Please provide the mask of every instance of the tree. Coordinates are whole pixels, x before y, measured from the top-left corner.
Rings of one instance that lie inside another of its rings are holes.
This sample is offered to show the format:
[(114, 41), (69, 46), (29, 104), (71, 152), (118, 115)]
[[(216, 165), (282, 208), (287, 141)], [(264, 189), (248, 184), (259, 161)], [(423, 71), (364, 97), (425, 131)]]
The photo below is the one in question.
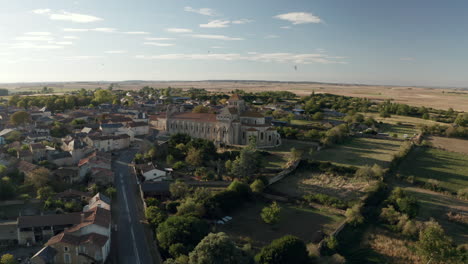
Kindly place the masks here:
[(231, 173), (234, 177), (241, 178), (247, 178), (252, 175), (257, 171), (260, 166), (261, 160), (261, 156), (251, 147), (245, 147), (240, 151), (240, 155), (231, 163)]
[(18, 111), (16, 112), (10, 116), (10, 122), (16, 126), (22, 125), (30, 122), (30, 114), (24, 111)]
[(40, 167), (33, 170), (29, 173), (27, 175), (27, 181), (31, 183), (38, 189), (45, 186), (49, 182), (50, 178), (49, 179), (50, 171), (44, 167)]
[(145, 213), (146, 218), (149, 223), (152, 227), (154, 229), (155, 229), (163, 222), (167, 219), (167, 214), (162, 210), (155, 206), (150, 206), (146, 208)]
[(37, 191), (37, 198), (45, 201), (46, 200), (50, 198), (54, 193), (54, 192), (51, 186), (46, 186), (39, 188)]
[(235, 244), (226, 234), (221, 232), (222, 233), (211, 233), (201, 240), (199, 244), (195, 248), (189, 255), (189, 264), (210, 264), (214, 263), (231, 264), (246, 264), (253, 263), (253, 259), (240, 249)]
[(5, 176), (0, 179), (0, 200), (5, 200), (9, 199), (14, 198), (16, 193), (15, 191), (16, 189), (14, 184), (12, 183), (10, 178)]
[(346, 220), (350, 225), (355, 226), (356, 226), (363, 223), (364, 222), (364, 218), (361, 213), (359, 204), (357, 204), (351, 208), (348, 208), (345, 213), (346, 219)]
[(105, 103), (109, 103), (113, 101), (114, 97), (111, 91), (101, 89), (94, 92), (94, 100), (99, 104)]
[(256, 179), (250, 186), (251, 190), (256, 193), (260, 193), (264, 191), (265, 185), (262, 180), (258, 179)]
[(108, 187), (105, 191), (105, 195), (109, 197), (110, 198), (114, 198), (117, 191), (114, 187)]
[(170, 246), (177, 243), (181, 243), (185, 248), (184, 252), (187, 253), (191, 251), (208, 233), (209, 229), (209, 225), (204, 221), (195, 217), (191, 216), (171, 216), (157, 227), (157, 239), (161, 248), (167, 251), (169, 250)]
[(192, 198), (188, 198), (182, 203), (177, 207), (177, 215), (190, 215), (200, 217), (204, 215), (205, 213), (205, 209), (203, 205)]
[(12, 254), (7, 254), (9, 253), (2, 255), (1, 259), (0, 260), (0, 264), (16, 264), (18, 263)]
[(237, 180), (235, 180), (228, 186), (227, 190), (235, 192), (241, 197), (245, 200), (247, 200), (250, 198), (251, 192), (249, 185), (245, 183), (241, 182)]
[(416, 244), (416, 248), (424, 258), (428, 261), (432, 261), (438, 263), (460, 263), (460, 257), (459, 253), (453, 244), (452, 239), (446, 235), (442, 227), (436, 222), (431, 221), (426, 224), (424, 229), (420, 231), (419, 236), (419, 240)]
[(468, 113), (461, 113), (459, 114), (458, 114), (457, 118), (456, 118), (454, 123), (460, 126), (467, 127), (468, 125)]
[(281, 210), (280, 206), (278, 205), (276, 201), (269, 206), (263, 208), (261, 214), (262, 219), (265, 223), (270, 224), (274, 224), (278, 222), (280, 218), (280, 214)]
[(211, 109), (208, 107), (206, 107), (202, 105), (199, 105), (195, 107), (192, 111), (194, 113), (210, 113)]
[(185, 183), (181, 181), (176, 181), (170, 185), (170, 192), (172, 197), (177, 199), (178, 198), (183, 198), (188, 194), (190, 190), (189, 186)]
[(22, 135), (21, 132), (17, 131), (13, 131), (9, 133), (8, 133), (5, 139), (6, 139), (6, 141), (10, 143), (15, 141), (19, 141), (20, 140)]
[(185, 161), (189, 164), (195, 167), (201, 165), (203, 161), (202, 159), (202, 155), (201, 150), (193, 148), (190, 148), (188, 151)]
[(287, 263), (302, 264), (308, 263), (309, 259), (305, 243), (301, 240), (294, 236), (288, 235), (281, 238), (274, 240), (271, 244), (264, 247), (261, 250), (255, 257), (256, 263), (261, 264), (283, 264)]

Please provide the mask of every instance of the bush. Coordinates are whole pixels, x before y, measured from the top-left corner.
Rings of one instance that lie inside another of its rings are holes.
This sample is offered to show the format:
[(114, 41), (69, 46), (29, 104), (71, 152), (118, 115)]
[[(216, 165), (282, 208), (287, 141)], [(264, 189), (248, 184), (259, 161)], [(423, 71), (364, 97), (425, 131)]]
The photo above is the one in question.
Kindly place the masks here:
[(147, 220), (152, 227), (154, 229), (155, 229), (163, 222), (167, 219), (167, 214), (156, 206), (151, 206), (147, 207), (145, 212), (145, 216)]
[(156, 232), (158, 241), (161, 248), (169, 252), (170, 247), (175, 244), (180, 243), (184, 245), (187, 251), (191, 251), (200, 241), (204, 237), (208, 234), (209, 226), (206, 222), (195, 217), (189, 216), (171, 216), (157, 227), (157, 232)]
[(265, 185), (262, 180), (258, 179), (256, 179), (250, 186), (250, 190), (251, 188), (252, 192), (257, 193), (262, 193), (265, 187)]
[(364, 222), (364, 218), (362, 215), (361, 210), (362, 204), (357, 204), (351, 208), (348, 208), (345, 213), (347, 223), (348, 223), (352, 226), (356, 226), (361, 224)]
[(180, 170), (186, 167), (186, 164), (182, 161), (178, 161), (173, 165), (173, 169), (178, 170)]
[(345, 209), (349, 206), (346, 202), (335, 197), (330, 196), (325, 194), (319, 194), (308, 194), (303, 196), (304, 199), (309, 202), (314, 202), (328, 206), (329, 206), (340, 209)]
[(468, 188), (464, 188), (459, 190), (458, 190), (457, 194), (458, 198), (464, 199), (468, 199)]
[(288, 235), (281, 238), (274, 240), (271, 244), (264, 247), (261, 250), (255, 257), (256, 263), (261, 264), (279, 264), (292, 263), (297, 264), (308, 263), (309, 261), (307, 250), (304, 242), (294, 236)]
[(180, 204), (180, 202), (174, 201), (170, 201), (166, 203), (165, 207), (166, 211), (172, 214), (176, 213), (177, 212), (177, 208)]
[(270, 206), (264, 207), (261, 212), (261, 217), (264, 222), (268, 224), (276, 224), (280, 219), (280, 215), (281, 209), (277, 202), (273, 202)]

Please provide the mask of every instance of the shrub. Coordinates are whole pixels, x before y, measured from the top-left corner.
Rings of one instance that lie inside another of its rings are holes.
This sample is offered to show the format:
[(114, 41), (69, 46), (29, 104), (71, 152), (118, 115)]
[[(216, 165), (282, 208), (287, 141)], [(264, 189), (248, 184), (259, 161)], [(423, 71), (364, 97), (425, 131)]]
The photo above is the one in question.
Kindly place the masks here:
[(263, 191), (265, 187), (265, 185), (262, 180), (258, 179), (257, 179), (250, 185), (250, 190), (251, 188), (252, 192), (259, 193), (263, 192)]
[(288, 263), (301, 264), (306, 263), (309, 261), (306, 247), (303, 241), (294, 236), (288, 235), (281, 238), (274, 240), (271, 244), (264, 247), (261, 250), (255, 257), (256, 263), (261, 264), (281, 264)]
[(280, 219), (280, 215), (281, 209), (277, 202), (273, 202), (271, 205), (263, 208), (261, 214), (262, 219), (265, 223), (269, 224), (273, 224), (277, 223)]
[(362, 204), (357, 204), (351, 208), (348, 208), (345, 213), (347, 223), (348, 223), (353, 226), (356, 226), (363, 223), (364, 222), (364, 218), (361, 213), (361, 210)]
[(178, 170), (180, 170), (186, 167), (186, 164), (182, 161), (178, 161), (173, 165), (173, 169)]

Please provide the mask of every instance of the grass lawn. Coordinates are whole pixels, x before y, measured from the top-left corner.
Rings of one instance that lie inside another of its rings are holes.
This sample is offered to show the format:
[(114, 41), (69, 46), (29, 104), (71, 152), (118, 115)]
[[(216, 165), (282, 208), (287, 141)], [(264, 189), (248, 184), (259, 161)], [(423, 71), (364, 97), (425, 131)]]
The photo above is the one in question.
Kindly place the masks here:
[(416, 180), (425, 182), (430, 179), (435, 179), (440, 181), (440, 186), (452, 192), (456, 192), (460, 189), (468, 187), (468, 155), (460, 153), (446, 151), (433, 148), (418, 148), (413, 150), (401, 164), (398, 172), (403, 176), (414, 176)]
[(315, 125), (319, 123), (320, 122), (315, 121), (303, 120), (291, 120), (291, 124), (294, 125), (302, 125), (300, 126)]
[(315, 149), (319, 144), (315, 142), (295, 140), (282, 139), (282, 144), (278, 147), (263, 149), (266, 151), (270, 152), (272, 155), (265, 158), (265, 167), (271, 169), (276, 169), (283, 168), (288, 161), (291, 152), (289, 151), (294, 148), (303, 152), (303, 157), (306, 158), (308, 157), (310, 149), (313, 148)]
[(399, 141), (388, 139), (360, 138), (351, 138), (350, 140), (342, 144), (340, 144), (324, 149), (313, 154), (312, 159), (323, 161), (329, 161), (339, 165), (348, 166), (356, 166), (358, 167), (366, 165), (372, 166), (373, 164), (377, 164), (383, 167), (388, 167), (389, 163), (393, 156), (399, 149), (403, 141)]
[(235, 214), (231, 215), (233, 219), (225, 225), (218, 225), (216, 231), (225, 232), (239, 242), (250, 242), (256, 250), (268, 244), (273, 240), (289, 234), (297, 236), (307, 243), (317, 238), (319, 235), (318, 231), (322, 231), (328, 234), (334, 230), (345, 217), (327, 210), (321, 210), (310, 208), (302, 208), (287, 204), (280, 204), (282, 209), (281, 212), (280, 222), (274, 226), (264, 223), (261, 218), (260, 213), (263, 207), (269, 205), (269, 203), (259, 202), (247, 204), (242, 210), (238, 210)]
[(433, 124), (447, 125), (447, 124), (430, 120), (415, 117), (403, 116), (395, 115), (391, 115), (391, 117), (387, 118), (379, 117), (381, 116), (377, 113), (361, 113), (366, 117), (370, 116), (374, 118), (377, 121), (390, 124), (395, 124), (399, 123), (408, 125), (412, 125), (416, 126), (421, 125), (435, 125)]
[(423, 221), (429, 221), (432, 217), (443, 227), (447, 234), (453, 238), (456, 243), (460, 244), (468, 242), (468, 226), (462, 224), (449, 221), (446, 215), (449, 211), (468, 213), (468, 201), (457, 199), (443, 194), (430, 191), (421, 188), (411, 187), (403, 188), (413, 195), (418, 200), (419, 208), (417, 219)]

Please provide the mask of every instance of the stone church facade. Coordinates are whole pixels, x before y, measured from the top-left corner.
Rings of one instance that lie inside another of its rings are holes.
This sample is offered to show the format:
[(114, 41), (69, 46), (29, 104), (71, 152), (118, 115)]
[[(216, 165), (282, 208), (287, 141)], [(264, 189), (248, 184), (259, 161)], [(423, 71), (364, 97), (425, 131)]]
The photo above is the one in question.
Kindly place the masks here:
[(157, 117), (153, 124), (157, 129), (167, 131), (168, 134), (185, 133), (193, 137), (211, 140), (217, 143), (221, 143), (233, 145), (247, 145), (251, 136), (255, 137), (257, 142), (257, 147), (271, 147), (281, 145), (281, 139), (279, 134), (271, 124), (267, 124), (264, 116), (260, 113), (249, 110), (245, 104), (245, 101), (237, 95), (233, 95), (228, 101), (228, 105), (221, 110), (218, 114), (210, 113), (201, 113), (179, 112), (174, 108), (169, 107), (166, 113)]

